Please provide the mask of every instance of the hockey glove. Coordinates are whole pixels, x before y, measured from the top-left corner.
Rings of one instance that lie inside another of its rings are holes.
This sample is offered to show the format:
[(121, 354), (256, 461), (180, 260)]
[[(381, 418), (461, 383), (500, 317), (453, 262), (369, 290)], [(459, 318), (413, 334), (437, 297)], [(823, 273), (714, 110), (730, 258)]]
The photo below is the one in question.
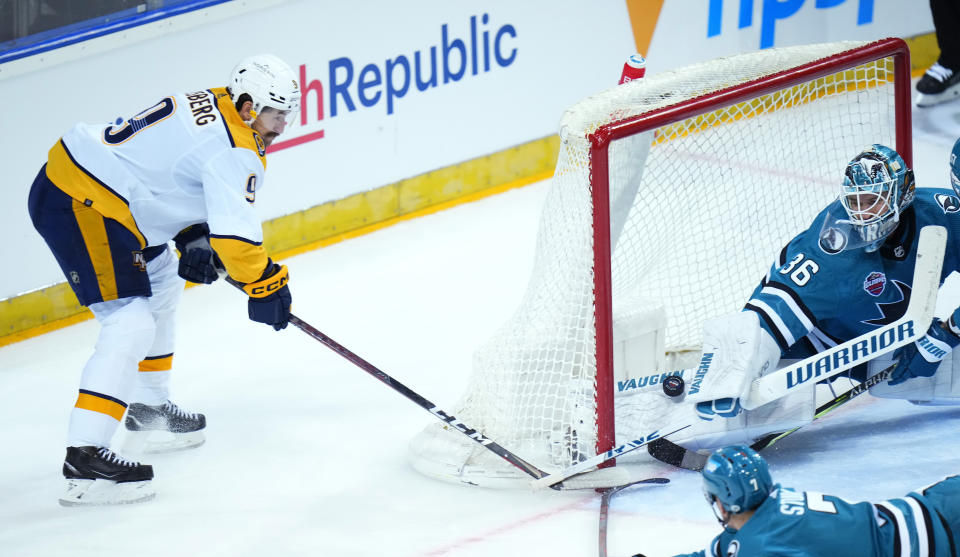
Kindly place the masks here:
[(696, 411), (700, 419), (707, 421), (712, 421), (714, 417), (729, 418), (733, 418), (740, 414), (742, 410), (739, 398), (722, 398), (714, 400), (700, 402), (696, 404)]
[(943, 358), (955, 348), (960, 342), (955, 320), (960, 312), (959, 307), (950, 318), (946, 324), (935, 318), (925, 336), (896, 350), (893, 359), (897, 364), (892, 373), (888, 384), (892, 386), (897, 385), (915, 377), (929, 377), (934, 375)]
[(209, 228), (205, 222), (185, 228), (173, 238), (180, 255), (178, 274), (181, 278), (194, 283), (210, 284), (218, 279), (221, 272), (225, 272), (224, 266), (210, 245), (209, 238)]
[(292, 298), (287, 284), (288, 280), (287, 266), (282, 266), (271, 261), (268, 265), (267, 269), (258, 281), (244, 285), (243, 290), (249, 295), (248, 306), (248, 315), (251, 320), (270, 325), (276, 330), (281, 330), (287, 326), (290, 318), (290, 310)]

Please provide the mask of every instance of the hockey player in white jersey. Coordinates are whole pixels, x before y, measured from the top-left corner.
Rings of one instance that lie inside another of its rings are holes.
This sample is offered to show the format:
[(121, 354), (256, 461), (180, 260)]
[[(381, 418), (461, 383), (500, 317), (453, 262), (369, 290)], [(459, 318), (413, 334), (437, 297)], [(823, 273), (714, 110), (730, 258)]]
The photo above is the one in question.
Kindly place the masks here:
[[(927, 225), (945, 226), (948, 236), (940, 282), (960, 267), (960, 182), (954, 182), (955, 191), (931, 188), (915, 189), (912, 172), (895, 150), (875, 144), (848, 162), (838, 199), (822, 210), (808, 229), (791, 239), (740, 313), (706, 322), (702, 364), (688, 374), (685, 404), (679, 404), (652, 393), (620, 397), (617, 410), (618, 424), (628, 425), (625, 435), (651, 429), (652, 421), (669, 422), (687, 420), (695, 425), (671, 437), (669, 441), (694, 451), (738, 443), (750, 444), (769, 433), (788, 431), (812, 421), (816, 408), (815, 388), (801, 389), (779, 400), (744, 413), (739, 404), (754, 379), (788, 361), (804, 358), (898, 320), (904, 314), (910, 295), (920, 229)], [(935, 319), (924, 337), (870, 363), (870, 375), (897, 363), (888, 382), (871, 387), (871, 394), (927, 404), (960, 404), (960, 365), (954, 365), (951, 351), (960, 343), (960, 307), (946, 320)], [(868, 370), (857, 370), (855, 380), (864, 381)], [(939, 367), (945, 371), (931, 378)], [(960, 156), (960, 141), (954, 149)]]
[[(104, 124), (77, 124), (54, 145), (30, 189), (29, 210), (34, 225), (50, 248), (81, 304), (89, 307), (101, 325), (94, 352), (82, 370), (78, 397), (71, 413), (63, 469), (68, 491), (59, 501), (65, 505), (120, 503), (152, 499), (153, 467), (122, 458), (110, 448), (111, 439), (123, 416), (130, 434), (164, 435), (169, 448), (185, 448), (203, 443), (204, 415), (183, 410), (169, 400), (169, 379), (174, 350), (174, 314), (186, 280), (210, 283), (223, 271), (247, 291), (249, 317), (279, 330), (288, 324), (291, 303), (287, 268), (272, 261), (262, 245), (262, 227), (253, 205), (264, 182), (266, 149), (299, 114), (300, 89), (296, 76), (287, 64), (270, 54), (245, 58), (232, 70), (227, 86), (168, 96), (134, 116)], [(181, 253), (179, 263), (168, 243), (174, 238)]]

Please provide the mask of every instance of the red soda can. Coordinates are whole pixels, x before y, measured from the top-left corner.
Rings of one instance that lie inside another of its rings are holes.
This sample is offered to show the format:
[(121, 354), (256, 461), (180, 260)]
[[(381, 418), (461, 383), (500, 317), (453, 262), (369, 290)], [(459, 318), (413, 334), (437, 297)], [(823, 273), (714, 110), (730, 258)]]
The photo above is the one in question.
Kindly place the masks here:
[(620, 84), (642, 78), (645, 73), (645, 59), (641, 54), (637, 53), (630, 56), (624, 64), (619, 83)]

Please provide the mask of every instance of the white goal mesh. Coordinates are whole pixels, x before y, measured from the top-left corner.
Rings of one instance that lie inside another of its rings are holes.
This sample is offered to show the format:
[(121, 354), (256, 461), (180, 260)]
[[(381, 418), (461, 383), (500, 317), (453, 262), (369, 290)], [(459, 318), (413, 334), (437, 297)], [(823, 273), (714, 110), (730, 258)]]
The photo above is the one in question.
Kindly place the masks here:
[[(909, 106), (904, 44), (896, 38), (876, 43), (836, 43), (767, 50), (720, 59), (632, 81), (585, 99), (565, 112), (560, 126), (561, 150), (541, 219), (533, 271), (525, 297), (513, 316), (474, 356), (474, 369), (466, 392), (452, 414), (540, 468), (551, 472), (613, 446), (612, 394), (613, 368), (614, 321), (644, 319), (658, 306), (667, 315), (663, 336), (666, 352), (698, 351), (703, 320), (739, 310), (783, 246), (836, 196), (845, 163), (870, 143), (883, 143), (899, 149), (909, 163)], [(509, 484), (524, 475), (464, 436), (439, 423), (428, 426), (410, 445), (414, 467), (441, 479), (486, 485)]]

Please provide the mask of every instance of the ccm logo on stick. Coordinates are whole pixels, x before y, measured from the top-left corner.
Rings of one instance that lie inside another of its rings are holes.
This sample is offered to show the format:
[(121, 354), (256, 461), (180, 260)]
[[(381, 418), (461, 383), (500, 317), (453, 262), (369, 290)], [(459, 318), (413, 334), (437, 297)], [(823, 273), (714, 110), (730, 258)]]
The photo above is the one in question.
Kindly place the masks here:
[(447, 414), (438, 407), (434, 406), (428, 410), (440, 419), (456, 429), (466, 434), (471, 438), (483, 445), (486, 445), (492, 442), (492, 441), (476, 431), (469, 428), (453, 416)]

